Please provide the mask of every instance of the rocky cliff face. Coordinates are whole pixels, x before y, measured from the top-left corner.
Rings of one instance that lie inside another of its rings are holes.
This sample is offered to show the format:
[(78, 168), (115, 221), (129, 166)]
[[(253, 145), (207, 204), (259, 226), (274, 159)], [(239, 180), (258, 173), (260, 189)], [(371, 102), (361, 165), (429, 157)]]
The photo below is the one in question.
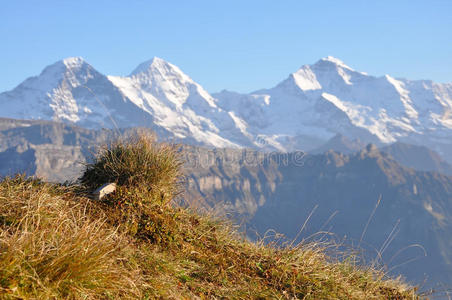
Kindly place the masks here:
[(78, 177), (83, 168), (83, 165), (89, 157), (95, 153), (96, 147), (110, 140), (119, 134), (117, 132), (106, 130), (95, 131), (81, 128), (61, 123), (45, 121), (24, 121), (9, 119), (0, 119), (0, 152), (1, 160), (0, 167), (2, 175), (24, 172), (30, 175), (37, 175), (49, 181), (57, 181), (73, 180)]
[(279, 169), (278, 158), (280, 154), (271, 154), (259, 152), (252, 150), (224, 149), (212, 149), (189, 146), (184, 146), (182, 150), (186, 159), (187, 189), (186, 194), (191, 204), (199, 202), (201, 207), (213, 209), (222, 214), (231, 214), (240, 221), (245, 221), (252, 217), (274, 192), (277, 186), (283, 179)]

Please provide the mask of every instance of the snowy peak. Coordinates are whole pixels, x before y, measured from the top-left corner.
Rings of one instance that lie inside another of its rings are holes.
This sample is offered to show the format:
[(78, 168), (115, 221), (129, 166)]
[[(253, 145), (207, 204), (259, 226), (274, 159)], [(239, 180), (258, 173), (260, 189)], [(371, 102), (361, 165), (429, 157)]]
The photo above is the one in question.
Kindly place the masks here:
[(165, 77), (172, 76), (179, 77), (193, 81), (176, 66), (158, 57), (155, 57), (150, 60), (144, 62), (139, 65), (134, 69), (130, 75), (130, 77), (137, 76), (156, 76)]
[(58, 61), (51, 65), (50, 65), (44, 69), (42, 73), (59, 72), (59, 73), (68, 71), (72, 71), (77, 72), (85, 68), (86, 69), (87, 68), (94, 69), (81, 57), (69, 57)]
[[(423, 144), (436, 144), (438, 151), (451, 152), (439, 144), (449, 145), (452, 127), (452, 90), (448, 84), (433, 84), (426, 81), (411, 81), (403, 79), (395, 79), (389, 76), (376, 77), (354, 70), (339, 59), (328, 55), (311, 65), (304, 65), (286, 79), (273, 88), (261, 90), (247, 95), (237, 95), (223, 93), (215, 95), (221, 108), (228, 109), (232, 106), (228, 103), (240, 103), (233, 109), (240, 117), (251, 125), (249, 131), (256, 131), (261, 138), (265, 136), (280, 143), (283, 148), (308, 150), (309, 145), (313, 146), (317, 140), (329, 139), (338, 133), (352, 139), (358, 138), (367, 143), (388, 143), (399, 141)], [(265, 101), (266, 105), (259, 105)]]
[(177, 138), (194, 140), (198, 143), (219, 147), (237, 147), (250, 144), (247, 135), (239, 129), (243, 121), (234, 119), (234, 115), (219, 108), (216, 104), (215, 99), (196, 82), (174, 65), (158, 57), (154, 58), (141, 64), (127, 77), (108, 76), (108, 78), (122, 93), (128, 99), (141, 109), (153, 116), (153, 123), (173, 134)]
[(300, 89), (305, 92), (308, 91), (333, 88), (346, 89), (350, 86), (358, 82), (360, 82), (370, 77), (365, 73), (359, 72), (353, 69), (337, 58), (330, 56), (321, 59), (314, 64), (310, 65), (304, 65), (298, 70), (290, 75), (285, 84), (286, 85), (291, 82)]
[(156, 68), (157, 65), (161, 65), (168, 64), (167, 62), (162, 59), (157, 57), (153, 57), (153, 58), (144, 62), (140, 64), (133, 70), (129, 76), (137, 75), (138, 74), (143, 73), (147, 73)]
[(354, 71), (352, 68), (347, 65), (341, 60), (332, 56), (328, 56), (326, 57), (321, 59), (313, 65), (319, 67), (324, 67), (328, 66), (331, 67), (335, 67), (335, 68), (339, 67), (353, 71)]
[(74, 69), (80, 68), (84, 65), (89, 64), (81, 57), (69, 57), (67, 58), (66, 58), (61, 61), (67, 68)]
[(59, 61), (45, 68), (42, 72), (39, 77), (35, 77), (34, 84), (37, 88), (47, 86), (47, 90), (51, 85), (55, 86), (60, 84), (63, 82), (69, 83), (73, 87), (79, 86), (85, 84), (89, 80), (95, 77), (103, 76), (81, 57), (70, 57)]
[[(173, 108), (181, 108), (185, 105), (190, 105), (199, 106), (216, 107), (214, 99), (198, 84), (176, 66), (158, 57), (154, 58), (141, 64), (132, 72), (130, 76), (121, 78), (110, 76), (109, 79), (117, 85), (124, 86), (124, 82), (127, 81), (140, 90), (148, 93), (147, 97), (144, 94), (142, 98), (149, 98), (145, 102), (150, 104), (149, 100), (152, 98), (162, 101)], [(198, 105), (191, 102), (198, 102)]]
[(185, 74), (176, 66), (158, 57), (151, 58), (152, 59), (142, 63), (132, 72), (128, 78), (137, 84), (143, 89), (155, 94), (166, 95), (172, 94), (184, 98), (188, 97), (189, 92), (187, 87), (194, 85), (198, 86), (190, 77)]
[[(132, 111), (137, 111), (132, 107), (124, 108), (126, 101), (118, 90), (105, 76), (96, 70), (81, 57), (70, 57), (65, 59), (58, 61), (44, 69), (39, 76), (30, 77), (13, 90), (0, 94), (0, 116), (21, 119), (32, 119), (55, 120), (70, 123), (75, 123), (81, 126), (93, 128), (106, 127), (113, 127), (117, 124), (131, 124), (127, 114)], [(116, 113), (115, 120), (111, 117)]]

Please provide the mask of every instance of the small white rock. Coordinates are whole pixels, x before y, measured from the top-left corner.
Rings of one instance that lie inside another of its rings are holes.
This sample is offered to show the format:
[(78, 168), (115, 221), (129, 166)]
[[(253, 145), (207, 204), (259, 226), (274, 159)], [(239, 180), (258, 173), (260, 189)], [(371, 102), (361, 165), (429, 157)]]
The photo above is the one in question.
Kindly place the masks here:
[(116, 184), (114, 183), (106, 183), (94, 191), (93, 193), (96, 199), (96, 200), (100, 200), (106, 196), (107, 195), (115, 191), (116, 189)]

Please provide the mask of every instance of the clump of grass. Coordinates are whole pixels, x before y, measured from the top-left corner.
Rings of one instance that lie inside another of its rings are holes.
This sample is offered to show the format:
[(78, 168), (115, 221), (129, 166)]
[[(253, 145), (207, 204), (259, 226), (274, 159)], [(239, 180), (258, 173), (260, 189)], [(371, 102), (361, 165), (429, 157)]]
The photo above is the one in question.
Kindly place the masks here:
[(146, 195), (146, 202), (151, 202), (166, 204), (177, 194), (181, 191), (181, 177), (182, 179), (181, 167), (183, 163), (177, 150), (176, 146), (164, 143), (157, 143), (154, 136), (149, 134), (142, 133), (134, 136), (122, 139), (102, 148), (99, 154), (95, 157), (93, 162), (87, 165), (85, 171), (80, 180), (83, 185), (89, 188), (94, 189), (106, 183), (113, 182), (120, 186), (126, 187), (131, 192), (138, 192)]
[(132, 297), (139, 297), (140, 292), (133, 281), (139, 281), (139, 272), (125, 261), (127, 245), (126, 237), (118, 234), (114, 228), (106, 226), (105, 217), (91, 210), (89, 202), (76, 200), (72, 192), (63, 188), (18, 176), (14, 178), (8, 178), (0, 183), (0, 298), (15, 299), (52, 299), (67, 298), (80, 299)]
[(86, 187), (92, 189), (108, 182), (115, 182), (118, 186), (116, 191), (104, 199), (101, 204), (108, 213), (109, 219), (115, 226), (119, 226), (127, 232), (155, 243), (159, 243), (168, 245), (177, 239), (179, 235), (175, 215), (167, 208), (173, 197), (181, 192), (181, 184), (183, 177), (181, 167), (183, 163), (175, 145), (156, 143), (154, 136), (147, 134), (138, 134), (119, 141), (114, 142), (110, 145), (103, 147), (92, 163), (87, 165), (85, 171), (79, 181)]

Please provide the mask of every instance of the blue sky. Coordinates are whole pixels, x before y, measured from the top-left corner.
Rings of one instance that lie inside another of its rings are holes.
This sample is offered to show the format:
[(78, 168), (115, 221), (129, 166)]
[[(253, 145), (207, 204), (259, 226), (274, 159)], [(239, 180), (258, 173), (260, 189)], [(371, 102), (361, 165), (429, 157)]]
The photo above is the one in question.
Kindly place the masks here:
[(331, 55), (337, 57), (353, 68), (375, 75), (389, 74), (412, 79), (430, 79), (440, 82), (452, 82), (452, 0), (408, 1), (301, 1), (244, 1), (195, 1), (132, 1), (111, 1), (16, 0), (2, 2), (0, 10), (0, 91), (11, 89), (28, 77), (39, 74), (45, 66), (65, 57), (82, 56), (100, 72), (113, 75), (127, 75), (140, 63), (156, 55), (176, 65), (211, 92), (227, 89), (244, 92), (273, 86), (304, 64), (315, 63), (319, 58)]

